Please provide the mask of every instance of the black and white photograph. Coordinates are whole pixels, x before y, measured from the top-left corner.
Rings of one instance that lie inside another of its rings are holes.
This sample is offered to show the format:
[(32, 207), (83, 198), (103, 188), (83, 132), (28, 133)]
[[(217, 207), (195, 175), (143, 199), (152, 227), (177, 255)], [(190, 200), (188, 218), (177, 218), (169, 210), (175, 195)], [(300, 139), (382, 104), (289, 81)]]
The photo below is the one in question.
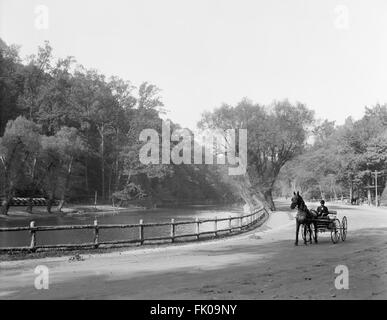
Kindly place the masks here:
[(387, 300), (387, 1), (383, 0), (51, 0), (0, 0), (0, 300), (145, 300), (148, 306), (136, 305), (148, 319), (218, 317), (243, 317), (242, 301), (281, 300)]

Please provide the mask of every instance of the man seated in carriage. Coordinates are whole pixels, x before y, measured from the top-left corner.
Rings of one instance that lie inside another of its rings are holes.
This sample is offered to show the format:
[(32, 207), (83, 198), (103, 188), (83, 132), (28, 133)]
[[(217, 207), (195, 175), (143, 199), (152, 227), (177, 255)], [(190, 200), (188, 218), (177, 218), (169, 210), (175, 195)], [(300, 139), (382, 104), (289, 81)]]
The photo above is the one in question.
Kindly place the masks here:
[(325, 205), (325, 201), (323, 200), (322, 200), (320, 201), (320, 205), (317, 209), (317, 211), (318, 217), (327, 218), (329, 213), (328, 209)]

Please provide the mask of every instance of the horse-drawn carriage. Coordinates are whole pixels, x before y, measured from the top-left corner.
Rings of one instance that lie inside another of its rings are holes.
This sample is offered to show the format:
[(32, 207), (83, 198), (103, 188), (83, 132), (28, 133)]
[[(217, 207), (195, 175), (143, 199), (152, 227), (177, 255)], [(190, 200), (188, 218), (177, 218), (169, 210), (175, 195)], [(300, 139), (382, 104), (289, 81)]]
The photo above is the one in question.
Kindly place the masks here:
[(337, 211), (329, 211), (328, 215), (320, 217), (316, 210), (309, 210), (306, 205), (299, 192), (293, 194), (290, 208), (293, 209), (297, 208), (298, 212), (296, 216), (296, 238), (295, 245), (298, 245), (298, 239), (299, 229), (301, 229), (301, 233), (305, 244), (312, 242), (312, 238), (317, 244), (318, 233), (330, 232), (332, 242), (336, 243), (340, 240), (345, 241), (347, 233), (347, 218), (344, 216), (341, 221), (337, 217)]
[[(311, 224), (315, 226), (315, 228), (308, 228), (304, 223), (301, 228), (301, 233), (304, 241), (308, 242), (310, 238), (314, 238), (314, 232), (323, 233), (330, 232), (332, 242), (335, 244), (340, 240), (345, 241), (347, 232), (347, 218), (345, 215), (340, 221), (337, 216), (337, 211), (330, 210), (327, 217), (320, 217), (314, 216), (316, 217), (311, 220)], [(309, 232), (313, 232), (310, 236)]]

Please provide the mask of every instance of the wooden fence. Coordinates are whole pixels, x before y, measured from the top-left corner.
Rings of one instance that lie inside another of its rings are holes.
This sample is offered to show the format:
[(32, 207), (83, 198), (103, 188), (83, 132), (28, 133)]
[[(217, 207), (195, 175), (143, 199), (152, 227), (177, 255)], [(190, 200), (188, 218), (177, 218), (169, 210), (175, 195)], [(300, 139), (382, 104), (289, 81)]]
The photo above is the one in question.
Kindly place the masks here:
[[(127, 244), (134, 244), (143, 245), (148, 243), (163, 242), (168, 241), (174, 243), (177, 239), (188, 238), (199, 240), (201, 236), (217, 237), (220, 235), (232, 234), (236, 231), (243, 231), (262, 225), (269, 216), (268, 212), (264, 208), (260, 208), (249, 214), (236, 217), (205, 219), (199, 219), (197, 218), (193, 221), (182, 221), (176, 222), (172, 218), (170, 222), (156, 223), (144, 223), (142, 219), (136, 224), (98, 224), (98, 220), (94, 220), (94, 224), (90, 225), (73, 225), (51, 226), (36, 226), (34, 221), (31, 221), (30, 225), (25, 227), (18, 227), (0, 228), (0, 232), (30, 231), (30, 246), (20, 247), (0, 247), (0, 252), (27, 251), (31, 251), (53, 249), (77, 249), (88, 248), (111, 247)], [(37, 232), (68, 230), (83, 230), (87, 229), (94, 230), (94, 237), (92, 242), (79, 244), (61, 244), (43, 245), (37, 244)], [(116, 228), (138, 228), (138, 238), (108, 241), (99, 241), (100, 230), (107, 229), (113, 229)], [(171, 235), (158, 237), (144, 238), (144, 228), (160, 227), (161, 226), (169, 226)], [(178, 234), (177, 230), (179, 225), (191, 225), (195, 226), (195, 233)], [(200, 231), (200, 224), (213, 222), (213, 230), (205, 231)], [(218, 229), (218, 223), (223, 221), (228, 221), (228, 228)], [(238, 221), (236, 226), (231, 224), (234, 219)]]

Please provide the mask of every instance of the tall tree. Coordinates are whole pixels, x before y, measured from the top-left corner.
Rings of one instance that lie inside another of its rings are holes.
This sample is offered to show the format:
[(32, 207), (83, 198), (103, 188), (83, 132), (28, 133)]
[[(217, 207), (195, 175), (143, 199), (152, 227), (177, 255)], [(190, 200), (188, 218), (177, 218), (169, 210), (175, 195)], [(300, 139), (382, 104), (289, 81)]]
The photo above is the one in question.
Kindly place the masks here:
[(230, 128), (247, 129), (247, 172), (243, 177), (239, 177), (234, 180), (239, 184), (241, 195), (250, 206), (256, 206), (262, 203), (274, 210), (275, 206), (272, 197), (272, 190), (277, 177), (284, 164), (302, 151), (307, 135), (307, 131), (313, 120), (313, 112), (309, 110), (302, 104), (291, 105), (288, 101), (275, 102), (267, 107), (255, 104), (245, 98), (235, 107), (224, 105), (213, 112), (207, 112), (203, 116), (199, 126), (204, 129), (208, 128), (225, 130)]

